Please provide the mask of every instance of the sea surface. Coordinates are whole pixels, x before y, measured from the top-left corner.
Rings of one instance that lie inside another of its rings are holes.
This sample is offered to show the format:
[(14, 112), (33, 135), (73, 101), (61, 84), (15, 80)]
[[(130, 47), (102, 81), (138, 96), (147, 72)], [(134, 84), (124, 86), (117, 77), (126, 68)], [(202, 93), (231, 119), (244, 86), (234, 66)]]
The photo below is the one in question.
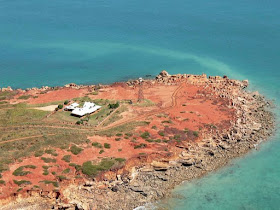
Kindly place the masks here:
[[(279, 129), (280, 82), (280, 0), (256, 0), (168, 0), (51, 0), (0, 0), (0, 87), (10, 86), (20, 88), (63, 85), (72, 82), (80, 84), (109, 83), (147, 75), (155, 75), (165, 68), (170, 73), (189, 73), (227, 76), (237, 79), (250, 79), (250, 90), (257, 90), (275, 102), (275, 110)], [(250, 209), (280, 209), (280, 135), (278, 130), (269, 142), (261, 144), (258, 150), (232, 162), (229, 166), (200, 179), (185, 183), (175, 189), (173, 193), (175, 198), (159, 203), (169, 209)]]

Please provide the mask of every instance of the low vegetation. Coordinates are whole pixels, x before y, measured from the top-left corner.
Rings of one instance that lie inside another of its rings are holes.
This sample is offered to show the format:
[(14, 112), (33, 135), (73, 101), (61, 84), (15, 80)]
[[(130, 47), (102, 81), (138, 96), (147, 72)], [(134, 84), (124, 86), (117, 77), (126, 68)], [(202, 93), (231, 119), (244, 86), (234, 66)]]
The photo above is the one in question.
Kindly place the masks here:
[(40, 158), (46, 163), (56, 163), (56, 159), (49, 158), (43, 157)]
[(148, 145), (144, 143), (140, 143), (142, 144), (136, 145), (135, 144), (134, 149), (141, 149), (146, 147)]
[(83, 149), (78, 147), (75, 145), (74, 145), (70, 147), (70, 150), (72, 154), (76, 155), (80, 154), (83, 150)]
[(27, 165), (25, 166), (21, 166), (14, 171), (13, 174), (15, 176), (24, 176), (31, 173), (30, 171), (25, 171), (23, 170), (27, 168), (34, 169), (37, 167), (33, 165)]
[(97, 148), (103, 148), (102, 144), (97, 142), (93, 142), (92, 145), (93, 146)]
[(120, 164), (126, 161), (124, 160), (126, 159), (119, 158), (113, 159), (106, 158), (102, 159), (100, 163), (96, 164), (90, 161), (84, 162), (82, 166), (82, 173), (88, 176), (92, 177), (96, 176), (99, 172), (110, 169), (111, 168), (114, 166), (116, 167), (120, 167), (121, 166)]
[(104, 143), (104, 148), (109, 149), (111, 148), (111, 145), (107, 143)]
[(66, 162), (70, 163), (71, 159), (71, 155), (67, 155), (63, 156), (62, 160), (64, 160)]
[(26, 185), (28, 185), (33, 184), (29, 181), (25, 180), (13, 180), (14, 183), (19, 186)]

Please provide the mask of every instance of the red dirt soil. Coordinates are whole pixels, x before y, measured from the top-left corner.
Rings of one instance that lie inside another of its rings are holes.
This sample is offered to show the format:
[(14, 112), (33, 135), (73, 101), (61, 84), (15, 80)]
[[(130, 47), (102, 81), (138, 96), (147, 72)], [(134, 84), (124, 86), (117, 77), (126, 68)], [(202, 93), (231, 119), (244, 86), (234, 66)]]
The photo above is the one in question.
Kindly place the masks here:
[[(187, 133), (185, 142), (199, 141), (203, 133), (207, 131), (206, 125), (215, 126), (215, 129), (228, 129), (230, 126), (230, 121), (234, 119), (234, 110), (228, 108), (229, 101), (220, 98), (211, 90), (205, 89), (201, 86), (197, 86), (188, 84), (176, 85), (178, 86), (157, 85), (149, 87), (144, 87), (144, 94), (145, 98), (153, 101), (156, 105), (148, 107), (130, 106), (127, 111), (122, 114), (123, 118), (109, 126), (112, 126), (131, 121), (150, 121), (149, 125), (138, 127), (132, 132), (134, 136), (130, 136), (125, 139), (125, 135), (108, 137), (104, 136), (89, 136), (90, 143), (86, 145), (78, 145), (84, 149), (79, 155), (73, 155), (68, 151), (54, 148), (59, 155), (56, 157), (45, 154), (42, 156), (54, 158), (58, 161), (55, 163), (46, 163), (39, 157), (30, 157), (25, 159), (19, 163), (10, 164), (10, 170), (3, 172), (3, 179), (7, 184), (0, 187), (0, 199), (18, 190), (19, 186), (15, 185), (13, 180), (27, 180), (32, 182), (32, 185), (28, 185), (23, 189), (29, 189), (34, 185), (39, 185), (43, 187), (40, 181), (45, 180), (57, 180), (56, 175), (65, 175), (61, 172), (67, 168), (71, 168), (71, 172), (66, 174), (68, 178), (72, 178), (81, 172), (76, 173), (74, 167), (69, 167), (69, 163), (61, 160), (64, 155), (72, 155), (71, 163), (75, 163), (80, 165), (89, 160), (99, 160), (107, 157), (124, 158), (127, 160), (137, 156), (141, 153), (151, 154), (152, 153), (165, 153), (176, 150), (174, 146), (176, 143), (173, 138), (175, 134), (185, 135), (183, 131), (186, 127), (190, 132), (197, 131), (201, 134), (199, 138)], [(68, 88), (64, 88), (59, 90), (53, 91), (43, 94), (39, 94), (37, 98), (28, 99), (28, 103), (33, 104), (46, 103), (60, 100), (64, 100), (84, 96), (89, 91), (86, 89), (77, 90)], [(114, 85), (114, 87), (109, 87), (101, 89), (98, 95), (88, 95), (93, 99), (109, 99), (122, 100), (124, 99), (137, 100), (138, 88), (125, 87), (122, 85)], [(38, 167), (35, 169), (24, 169), (33, 173), (20, 177), (11, 175), (18, 167), (31, 164)], [(110, 149), (103, 148), (105, 152), (99, 155), (100, 149), (92, 146), (91, 142), (108, 143), (112, 146)], [(160, 143), (146, 141), (140, 135), (147, 130), (150, 134), (149, 139), (161, 139)], [(53, 165), (49, 170), (49, 175), (43, 175), (43, 165)], [(148, 145), (144, 148), (136, 149), (134, 147), (142, 143)], [(172, 101), (172, 95), (177, 88), (177, 93)], [(159, 131), (165, 131), (165, 136), (159, 135)], [(55, 176), (50, 173), (53, 171), (57, 172)], [(201, 95), (202, 89), (206, 95)], [(169, 143), (163, 141), (170, 140)], [(119, 137), (121, 140), (117, 141)]]

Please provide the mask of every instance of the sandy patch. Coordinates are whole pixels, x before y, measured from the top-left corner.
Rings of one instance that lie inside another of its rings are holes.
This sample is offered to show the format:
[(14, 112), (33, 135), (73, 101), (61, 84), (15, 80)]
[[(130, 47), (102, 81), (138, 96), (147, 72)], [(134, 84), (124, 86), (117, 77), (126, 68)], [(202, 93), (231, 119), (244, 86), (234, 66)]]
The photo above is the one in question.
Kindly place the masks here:
[(50, 106), (40, 107), (35, 107), (34, 109), (38, 110), (47, 111), (51, 111), (51, 112), (55, 110), (56, 109), (58, 105), (48, 105)]

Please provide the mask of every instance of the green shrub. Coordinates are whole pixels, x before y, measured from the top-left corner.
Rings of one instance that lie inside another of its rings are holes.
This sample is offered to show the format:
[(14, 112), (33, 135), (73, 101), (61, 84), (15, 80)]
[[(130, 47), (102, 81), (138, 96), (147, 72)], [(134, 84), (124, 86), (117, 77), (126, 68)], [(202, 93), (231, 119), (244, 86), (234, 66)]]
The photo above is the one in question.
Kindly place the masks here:
[(71, 159), (71, 155), (66, 155), (64, 156), (63, 156), (62, 160), (66, 161), (64, 162), (69, 162), (70, 164)]
[(92, 145), (93, 146), (97, 148), (103, 148), (102, 144), (101, 144), (97, 142), (93, 142)]
[(111, 148), (111, 145), (107, 143), (104, 143), (104, 148), (109, 149)]
[(84, 121), (80, 120), (75, 123), (78, 125), (80, 125), (84, 123), (82, 122)]
[(43, 157), (40, 158), (46, 163), (56, 163), (56, 159), (49, 158)]
[(196, 137), (200, 136), (199, 135), (199, 132), (197, 131), (193, 131), (193, 135)]
[(63, 107), (62, 103), (61, 105), (60, 103), (58, 106), (58, 109), (62, 109)]
[(160, 131), (157, 133), (161, 136), (165, 136), (164, 131)]
[(6, 182), (4, 180), (0, 180), (0, 185), (5, 185)]
[(121, 133), (117, 133), (116, 136), (120, 136), (119, 137), (124, 135)]
[(154, 140), (152, 139), (146, 139), (145, 141), (149, 142), (150, 143), (154, 142)]
[(53, 174), (51, 175), (56, 175), (56, 172), (54, 171), (50, 172)]
[(144, 139), (146, 139), (150, 137), (150, 133), (146, 131), (140, 135), (142, 136), (141, 137)]
[(46, 180), (44, 180), (39, 182), (42, 182), (47, 185), (50, 184), (51, 184), (55, 187), (59, 187), (59, 186), (58, 182)]
[(62, 173), (67, 174), (70, 172), (70, 168), (66, 168), (65, 171), (64, 169)]
[(152, 125), (152, 129), (156, 130), (157, 128), (158, 127), (154, 125), (153, 127)]
[(165, 120), (160, 123), (167, 123), (171, 124), (173, 122), (170, 120)]
[(29, 168), (34, 169), (37, 167), (33, 165), (27, 165), (25, 166), (21, 166), (14, 171), (13, 174), (15, 176), (24, 176), (31, 173), (30, 171), (24, 171), (24, 168)]
[(60, 175), (56, 177), (60, 180), (58, 181), (62, 181), (67, 179), (65, 176), (61, 175)]
[(64, 106), (65, 105), (69, 104), (69, 100), (65, 100), (64, 102)]
[(142, 143), (138, 145), (135, 145), (134, 148), (135, 149), (145, 148), (147, 145), (143, 143)]
[(115, 141), (120, 141), (122, 139), (120, 138), (115, 138)]
[(43, 172), (43, 175), (49, 175), (49, 172), (46, 168)]
[(76, 146), (77, 145), (72, 145), (74, 146), (71, 146), (70, 150), (72, 154), (77, 155), (83, 151), (83, 149)]
[(13, 180), (14, 183), (19, 186), (24, 185), (28, 185), (33, 184), (31, 182), (26, 180), (22, 180), (18, 181), (19, 180)]
[(109, 108), (111, 109), (115, 109), (119, 107), (119, 102), (118, 102), (114, 104), (113, 103), (108, 105)]

